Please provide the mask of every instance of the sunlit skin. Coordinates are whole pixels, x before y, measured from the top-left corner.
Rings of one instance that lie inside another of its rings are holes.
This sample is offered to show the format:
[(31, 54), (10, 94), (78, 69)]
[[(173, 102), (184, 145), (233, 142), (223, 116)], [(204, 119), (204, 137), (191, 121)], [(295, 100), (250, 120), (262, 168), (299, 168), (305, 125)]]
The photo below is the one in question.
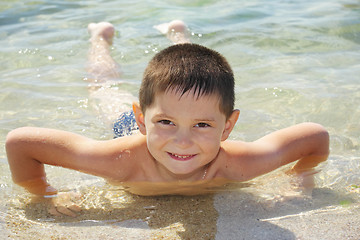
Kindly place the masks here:
[[(153, 105), (146, 109), (145, 118), (139, 116), (138, 120), (141, 127), (141, 132), (147, 135), (147, 144), (149, 151), (158, 164), (157, 165), (160, 173), (170, 179), (201, 179), (204, 175), (209, 163), (216, 158), (219, 152), (221, 142), (227, 138), (228, 134), (226, 130), (231, 124), (220, 110), (219, 105), (219, 98), (215, 95), (202, 96), (198, 97), (191, 90), (182, 95), (172, 90), (156, 95)], [(234, 116), (236, 117), (237, 111)]]
[[(329, 134), (321, 125), (314, 123), (302, 123), (273, 132), (257, 140), (250, 142), (226, 140), (237, 122), (240, 112), (235, 109), (228, 119), (221, 111), (218, 94), (195, 96), (193, 91), (186, 92), (182, 95), (171, 88), (167, 91), (157, 93), (152, 104), (142, 112), (138, 103), (132, 104), (140, 134), (102, 141), (92, 139), (70, 132), (46, 128), (26, 127), (13, 130), (7, 135), (6, 150), (13, 181), (37, 196), (46, 196), (54, 206), (48, 211), (55, 215), (67, 215), (74, 216), (79, 209), (66, 194), (57, 194), (57, 190), (47, 182), (44, 165), (52, 165), (77, 170), (123, 184), (131, 192), (142, 195), (185, 194), (201, 194), (211, 186), (219, 186), (230, 181), (246, 181), (271, 171), (284, 165), (297, 161), (287, 173), (295, 175), (301, 185), (309, 189), (313, 187), (313, 169), (321, 162), (326, 160), (329, 153)], [(117, 77), (115, 61), (111, 58), (109, 50), (114, 32), (113, 26), (109, 23), (89, 24), (91, 48), (89, 54), (90, 68), (89, 72), (96, 78), (105, 79)], [(163, 30), (175, 44), (189, 42), (185, 31), (186, 27), (182, 21), (173, 21), (156, 27)]]

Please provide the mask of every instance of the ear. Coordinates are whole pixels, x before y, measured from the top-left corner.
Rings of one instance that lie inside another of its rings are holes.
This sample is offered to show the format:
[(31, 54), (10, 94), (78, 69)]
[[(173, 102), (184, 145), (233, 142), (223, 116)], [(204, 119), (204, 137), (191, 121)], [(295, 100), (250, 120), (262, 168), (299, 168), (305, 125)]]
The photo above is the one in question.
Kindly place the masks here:
[(144, 114), (143, 114), (139, 104), (140, 103), (134, 102), (132, 106), (135, 117), (136, 122), (139, 128), (139, 131), (144, 135), (146, 135), (146, 131), (144, 118)]
[(221, 141), (225, 141), (228, 137), (233, 129), (239, 117), (240, 111), (241, 110), (235, 109), (232, 113), (230, 117), (228, 119), (225, 124), (225, 127), (221, 137)]

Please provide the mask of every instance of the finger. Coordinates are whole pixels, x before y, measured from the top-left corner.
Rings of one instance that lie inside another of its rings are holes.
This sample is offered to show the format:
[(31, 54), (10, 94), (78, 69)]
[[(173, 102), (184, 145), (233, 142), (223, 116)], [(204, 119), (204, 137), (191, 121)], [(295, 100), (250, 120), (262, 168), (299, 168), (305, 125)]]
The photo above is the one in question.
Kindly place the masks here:
[(52, 206), (48, 208), (48, 213), (51, 215), (60, 217), (61, 216), (63, 215), (57, 211), (55, 207), (56, 206)]
[(80, 212), (82, 210), (81, 207), (75, 204), (72, 205), (67, 207), (69, 208), (68, 209), (72, 210), (70, 211)]
[(63, 206), (58, 206), (56, 210), (60, 213), (68, 216), (74, 217), (78, 216), (76, 214), (67, 208)]

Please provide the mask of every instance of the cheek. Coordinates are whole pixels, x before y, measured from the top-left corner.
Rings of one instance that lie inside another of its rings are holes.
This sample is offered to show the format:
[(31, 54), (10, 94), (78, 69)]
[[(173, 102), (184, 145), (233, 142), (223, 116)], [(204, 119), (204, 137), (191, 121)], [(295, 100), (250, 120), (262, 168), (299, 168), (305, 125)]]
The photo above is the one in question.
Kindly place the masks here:
[(153, 139), (148, 137), (147, 140), (147, 147), (149, 152), (152, 156), (153, 158), (158, 159), (159, 157), (161, 146), (158, 141), (154, 140)]
[(221, 135), (217, 133), (207, 133), (209, 134), (204, 133), (202, 134), (200, 133), (199, 135), (198, 133), (195, 141), (204, 149), (206, 149), (206, 151), (213, 152), (217, 152), (220, 147), (220, 145)]
[(147, 145), (150, 152), (153, 156), (155, 154), (157, 150), (161, 150), (166, 144), (167, 143), (169, 138), (168, 134), (158, 130), (159, 129), (152, 128), (151, 130), (147, 132)]
[(204, 141), (213, 141), (214, 143), (218, 142), (219, 139), (221, 139), (222, 131), (218, 128), (215, 129), (203, 130), (198, 130), (194, 135), (199, 138), (203, 140)]
[(208, 141), (203, 140), (199, 145), (201, 149), (204, 154), (204, 157), (209, 160), (215, 159), (219, 152), (220, 148), (220, 143), (216, 140), (211, 141), (207, 140)]
[(163, 142), (168, 140), (173, 134), (168, 130), (164, 130), (160, 128), (152, 127), (148, 132), (147, 139), (148, 139), (155, 142)]

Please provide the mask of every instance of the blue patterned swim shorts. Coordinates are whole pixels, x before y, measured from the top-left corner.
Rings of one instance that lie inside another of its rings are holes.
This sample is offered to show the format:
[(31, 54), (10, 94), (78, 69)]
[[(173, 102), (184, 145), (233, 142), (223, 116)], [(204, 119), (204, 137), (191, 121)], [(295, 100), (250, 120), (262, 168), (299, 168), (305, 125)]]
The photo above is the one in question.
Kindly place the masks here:
[(139, 129), (137, 125), (133, 111), (129, 111), (127, 112), (121, 113), (118, 119), (114, 122), (113, 126), (114, 138), (126, 136), (131, 135)]

